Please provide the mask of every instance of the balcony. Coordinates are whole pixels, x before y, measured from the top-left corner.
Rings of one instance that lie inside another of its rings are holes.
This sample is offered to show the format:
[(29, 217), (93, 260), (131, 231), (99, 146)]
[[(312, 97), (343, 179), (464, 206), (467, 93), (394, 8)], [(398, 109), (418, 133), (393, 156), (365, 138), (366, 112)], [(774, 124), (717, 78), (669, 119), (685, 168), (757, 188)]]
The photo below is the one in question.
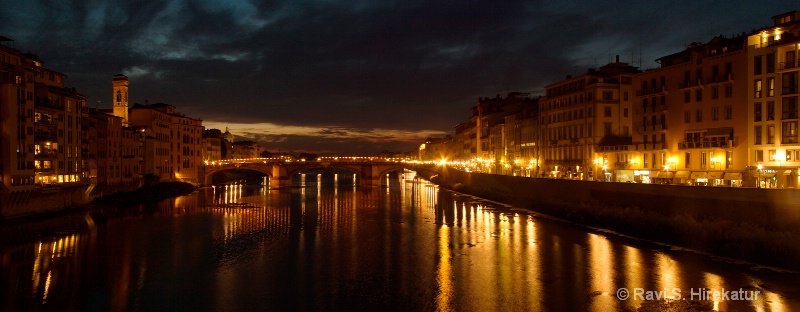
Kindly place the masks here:
[(733, 81), (732, 73), (729, 73), (725, 74), (720, 74), (716, 76), (711, 76), (711, 78), (707, 81), (710, 81), (706, 84), (710, 85), (713, 85), (723, 83), (732, 83)]
[(38, 153), (37, 152), (34, 156), (35, 159), (54, 159), (58, 156), (57, 151), (53, 150), (48, 150), (50, 151), (42, 151)]
[(654, 113), (667, 112), (668, 110), (666, 106), (664, 105), (658, 105), (654, 106), (649, 106), (646, 108), (642, 107), (636, 108), (635, 113), (638, 115), (640, 115), (648, 113)]
[(797, 63), (792, 60), (793, 61), (781, 62), (779, 64), (779, 70), (788, 70), (793, 69), (797, 67)]
[(34, 141), (37, 142), (57, 142), (57, 137), (55, 133), (49, 132), (37, 132), (34, 137)]
[(653, 131), (661, 131), (667, 129), (667, 127), (663, 124), (650, 124), (646, 126), (640, 123), (634, 125), (634, 129), (638, 134), (642, 134)]
[(613, 163), (615, 169), (627, 169), (630, 167), (632, 167), (630, 163), (628, 162), (617, 162)]
[(46, 118), (42, 118), (36, 121), (35, 120), (35, 125), (39, 126), (43, 126), (48, 127), (55, 126), (58, 124), (52, 119)]
[(663, 85), (659, 87), (657, 87), (644, 89), (637, 91), (637, 96), (658, 95), (665, 95), (668, 93), (666, 88), (667, 87)]
[(680, 84), (680, 88), (678, 88), (682, 90), (687, 89), (698, 89), (703, 88), (703, 80), (701, 79), (697, 79), (695, 80), (687, 80)]
[(709, 141), (704, 141), (700, 142), (696, 141), (687, 141), (679, 142), (678, 148), (682, 150), (685, 149), (689, 149), (712, 148), (730, 148), (735, 147), (734, 140), (713, 140)]

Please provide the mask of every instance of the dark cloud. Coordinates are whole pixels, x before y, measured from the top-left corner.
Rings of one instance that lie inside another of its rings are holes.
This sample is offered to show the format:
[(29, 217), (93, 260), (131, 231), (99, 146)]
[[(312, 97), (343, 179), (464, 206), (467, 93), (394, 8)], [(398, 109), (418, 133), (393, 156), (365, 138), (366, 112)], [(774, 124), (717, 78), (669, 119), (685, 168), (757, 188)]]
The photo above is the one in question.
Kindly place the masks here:
[[(122, 72), (131, 78), (131, 99), (136, 102), (167, 102), (190, 116), (210, 121), (237, 123), (264, 123), (317, 127), (322, 138), (331, 134), (324, 131), (374, 133), (376, 129), (448, 131), (453, 125), (464, 120), (477, 98), (514, 91), (541, 93), (544, 85), (611, 61), (614, 55), (644, 68), (656, 67), (655, 58), (681, 50), (691, 41), (705, 41), (719, 34), (729, 35), (769, 25), (771, 16), (798, 8), (785, 1), (606, 1), (203, 1), (178, 0), (90, 1), (6, 1), (0, 4), (0, 34), (15, 39), (15, 48), (37, 52), (49, 67), (70, 75), (67, 82), (90, 97), (90, 105), (110, 106), (111, 75)], [(323, 146), (341, 152), (375, 143), (379, 135), (370, 140), (358, 135), (349, 143), (326, 144), (287, 136), (285, 141), (300, 148)], [(395, 142), (403, 149), (413, 146), (404, 139)]]

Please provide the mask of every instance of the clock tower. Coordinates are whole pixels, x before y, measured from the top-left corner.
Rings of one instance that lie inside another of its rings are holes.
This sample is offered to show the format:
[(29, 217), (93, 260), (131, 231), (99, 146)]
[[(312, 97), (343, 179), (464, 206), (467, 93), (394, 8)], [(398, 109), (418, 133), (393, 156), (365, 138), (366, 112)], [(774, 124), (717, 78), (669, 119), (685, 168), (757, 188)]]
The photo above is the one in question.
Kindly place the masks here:
[(127, 76), (121, 74), (113, 75), (112, 85), (113, 83), (113, 115), (123, 118), (123, 126), (129, 126), (128, 113), (128, 86), (129, 82)]

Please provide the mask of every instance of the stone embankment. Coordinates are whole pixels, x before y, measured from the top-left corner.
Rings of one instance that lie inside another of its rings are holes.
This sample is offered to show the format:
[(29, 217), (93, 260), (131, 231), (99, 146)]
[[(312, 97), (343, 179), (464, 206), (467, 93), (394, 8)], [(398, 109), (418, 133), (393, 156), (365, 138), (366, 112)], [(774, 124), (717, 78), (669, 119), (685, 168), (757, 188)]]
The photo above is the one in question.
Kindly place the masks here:
[(632, 236), (765, 265), (800, 271), (800, 246), (795, 239), (800, 235), (800, 191), (788, 189), (766, 189), (710, 187), (560, 180), (471, 173), (443, 167), (434, 169), (420, 169), (420, 174), (445, 188), (531, 210), (588, 226), (601, 228)]

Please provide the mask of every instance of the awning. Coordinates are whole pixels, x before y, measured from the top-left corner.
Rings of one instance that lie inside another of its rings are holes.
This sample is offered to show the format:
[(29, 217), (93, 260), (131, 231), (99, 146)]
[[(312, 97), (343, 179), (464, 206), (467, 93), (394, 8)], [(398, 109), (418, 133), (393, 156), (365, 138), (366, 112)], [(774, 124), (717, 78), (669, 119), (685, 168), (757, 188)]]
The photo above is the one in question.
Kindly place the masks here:
[(723, 177), (723, 172), (719, 171), (711, 171), (713, 172), (708, 172), (708, 178), (711, 179), (722, 179)]
[(656, 178), (665, 179), (669, 179), (673, 178), (674, 172), (665, 171), (661, 171), (657, 174)]
[(790, 175), (792, 174), (792, 170), (785, 170), (783, 173), (783, 175)]
[(702, 171), (700, 172), (692, 172), (690, 178), (693, 179), (706, 178), (707, 174), (707, 172)]
[(742, 173), (738, 172), (729, 172), (724, 174), (724, 179), (727, 180), (741, 180), (742, 178)]
[(769, 170), (771, 171), (765, 171), (758, 174), (759, 177), (762, 178), (770, 178), (776, 175), (776, 172), (773, 170)]
[(689, 171), (679, 171), (675, 174), (675, 178), (688, 178), (690, 173)]
[(733, 131), (733, 127), (722, 127), (720, 128), (714, 128), (708, 129), (708, 130), (705, 135), (705, 137), (729, 137)]

